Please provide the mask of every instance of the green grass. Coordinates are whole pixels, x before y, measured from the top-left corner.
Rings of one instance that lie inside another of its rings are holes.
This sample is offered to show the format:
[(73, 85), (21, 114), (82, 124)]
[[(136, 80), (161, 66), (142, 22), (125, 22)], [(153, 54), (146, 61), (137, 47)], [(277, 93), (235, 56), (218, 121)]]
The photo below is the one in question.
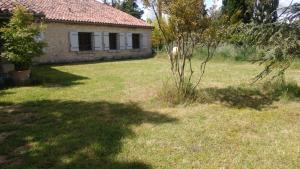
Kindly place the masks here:
[[(157, 93), (169, 76), (169, 69), (168, 60), (161, 58), (152, 59), (57, 66), (42, 66), (33, 68), (33, 77), (38, 84), (32, 86), (8, 88), (0, 91), (0, 168), (32, 169), (47, 168), (70, 168), (74, 169), (91, 168), (107, 169), (192, 168), (300, 168), (300, 109), (299, 94), (287, 99), (278, 95), (270, 96), (255, 86), (249, 85), (250, 79), (263, 68), (244, 62), (229, 62), (215, 61), (208, 65), (207, 72), (199, 90), (205, 99), (188, 106), (167, 107), (157, 99)], [(300, 79), (300, 70), (295, 67), (287, 72), (287, 80), (293, 80), (295, 84), (289, 88), (299, 91)], [(194, 60), (195, 66), (199, 65), (199, 60)]]

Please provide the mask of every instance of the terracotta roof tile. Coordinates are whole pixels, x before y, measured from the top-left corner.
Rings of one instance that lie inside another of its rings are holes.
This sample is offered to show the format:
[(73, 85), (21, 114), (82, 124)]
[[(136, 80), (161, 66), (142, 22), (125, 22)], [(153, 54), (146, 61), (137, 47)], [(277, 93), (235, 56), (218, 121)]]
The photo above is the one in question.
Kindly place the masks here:
[(19, 5), (23, 5), (28, 9), (36, 13), (40, 14), (44, 14), (46, 21), (68, 22), (100, 24), (125, 26), (140, 27), (151, 28), (151, 26), (144, 21), (136, 18), (126, 13), (116, 9), (108, 5), (102, 3), (95, 0), (0, 0), (0, 12), (4, 13), (8, 13), (12, 11), (15, 6)]

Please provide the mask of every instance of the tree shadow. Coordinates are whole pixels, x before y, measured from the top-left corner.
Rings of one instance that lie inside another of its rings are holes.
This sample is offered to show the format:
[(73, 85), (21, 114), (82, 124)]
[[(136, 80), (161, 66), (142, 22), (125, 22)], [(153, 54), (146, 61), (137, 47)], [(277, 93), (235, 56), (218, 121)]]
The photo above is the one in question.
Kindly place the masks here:
[(65, 72), (55, 69), (50, 66), (36, 66), (38, 67), (34, 67), (32, 71), (32, 84), (39, 85), (41, 85), (45, 87), (68, 87), (70, 86), (82, 84), (82, 82), (80, 81), (85, 80), (89, 78)]
[(1, 90), (1, 87), (0, 89), (0, 96), (11, 95), (9, 94), (14, 94), (14, 92), (8, 92), (4, 90)]
[(258, 110), (260, 110), (265, 107), (270, 105), (275, 101), (279, 100), (279, 96), (271, 93), (263, 93), (257, 89), (244, 88), (238, 87), (237, 88), (233, 87), (229, 87), (225, 88), (211, 88), (201, 89), (199, 92), (199, 101), (202, 103), (209, 103), (220, 102), (226, 105), (226, 106), (238, 108), (250, 108)]
[(134, 103), (122, 104), (124, 103), (96, 102), (66, 101), (51, 100), (36, 101), (28, 102), (19, 105), (14, 105), (3, 107), (0, 111), (0, 133), (13, 133), (0, 144), (0, 154), (4, 154), (8, 160), (3, 167), (20, 168), (73, 168), (130, 169), (147, 169), (153, 167), (140, 161), (124, 162), (116, 160), (116, 155), (122, 150), (122, 139), (129, 137), (134, 137), (135, 134), (131, 127), (147, 123), (158, 124), (174, 122), (177, 120), (159, 113), (146, 111)]

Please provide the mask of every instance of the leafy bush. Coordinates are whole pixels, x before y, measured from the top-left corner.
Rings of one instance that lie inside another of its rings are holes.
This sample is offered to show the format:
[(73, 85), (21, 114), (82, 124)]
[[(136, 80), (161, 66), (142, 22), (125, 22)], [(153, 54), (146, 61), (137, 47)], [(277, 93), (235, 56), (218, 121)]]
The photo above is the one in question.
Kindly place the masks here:
[(37, 40), (37, 38), (43, 29), (43, 25), (34, 23), (34, 19), (33, 14), (28, 12), (25, 8), (20, 6), (15, 9), (12, 17), (10, 21), (6, 27), (2, 28), (0, 32), (2, 33), (2, 38), (4, 42), (3, 49), (3, 53), (0, 55), (5, 58), (9, 61), (15, 64), (16, 70), (27, 70), (31, 66), (33, 57), (37, 57), (43, 54), (43, 48), (46, 44), (44, 42)]

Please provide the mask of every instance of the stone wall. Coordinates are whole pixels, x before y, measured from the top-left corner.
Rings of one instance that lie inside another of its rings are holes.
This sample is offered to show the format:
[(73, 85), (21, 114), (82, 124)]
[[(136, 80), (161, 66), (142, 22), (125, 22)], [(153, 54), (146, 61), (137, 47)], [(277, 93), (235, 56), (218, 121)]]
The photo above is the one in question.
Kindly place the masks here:
[[(105, 26), (93, 25), (77, 24), (55, 23), (47, 23), (46, 28), (43, 34), (43, 39), (47, 42), (47, 46), (44, 50), (45, 54), (41, 57), (33, 59), (35, 62), (42, 63), (65, 63), (72, 62), (91, 61), (100, 60), (119, 59), (134, 58), (145, 57), (150, 56), (152, 52), (151, 45), (151, 35), (152, 31), (151, 29), (135, 28), (117, 27)], [(103, 51), (105, 50), (97, 51), (90, 51), (76, 52), (70, 51), (70, 43), (69, 32), (101, 32), (124, 33), (147, 33), (149, 37), (148, 42), (149, 47), (142, 49), (135, 49), (129, 50), (127, 49), (123, 50), (109, 51), (111, 50)]]

